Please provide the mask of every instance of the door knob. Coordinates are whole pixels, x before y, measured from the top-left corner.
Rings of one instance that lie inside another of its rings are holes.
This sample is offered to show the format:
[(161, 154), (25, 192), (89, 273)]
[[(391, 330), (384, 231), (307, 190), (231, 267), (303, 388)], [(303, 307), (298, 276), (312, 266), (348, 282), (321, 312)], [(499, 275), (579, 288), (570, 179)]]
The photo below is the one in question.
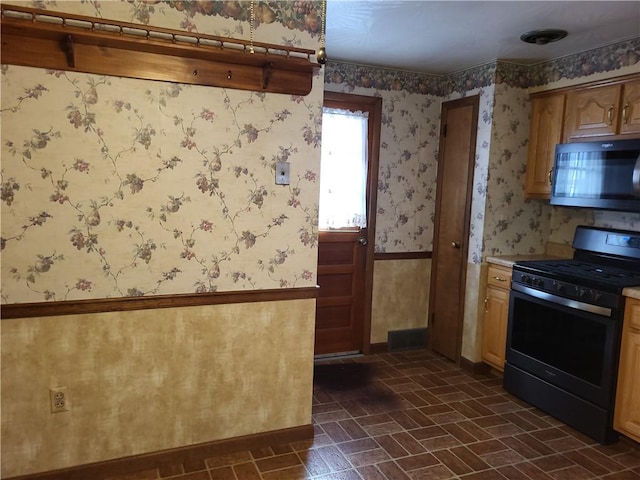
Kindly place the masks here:
[(459, 244), (461, 243), (457, 242), (453, 241), (455, 242), (451, 242), (451, 246), (454, 248), (459, 249), (461, 245)]
[(357, 240), (357, 241), (359, 244), (364, 246), (368, 244), (368, 240), (364, 237), (359, 237)]

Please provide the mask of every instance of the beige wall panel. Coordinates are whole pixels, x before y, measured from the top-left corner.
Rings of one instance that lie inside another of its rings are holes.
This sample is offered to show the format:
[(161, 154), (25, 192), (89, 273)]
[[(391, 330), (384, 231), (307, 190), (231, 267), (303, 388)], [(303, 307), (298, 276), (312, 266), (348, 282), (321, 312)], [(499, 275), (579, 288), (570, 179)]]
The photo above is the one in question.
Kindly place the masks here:
[(379, 343), (386, 342), (388, 331), (416, 328), (423, 328), (427, 326), (427, 318), (431, 263), (431, 259), (405, 259), (401, 260), (380, 260), (375, 262), (374, 271), (371, 331), (371, 343)]
[[(311, 424), (315, 299), (273, 302), (9, 320), (2, 320), (2, 478), (82, 464), (244, 435)], [(50, 413), (49, 388), (66, 385), (71, 408), (68, 412)]]

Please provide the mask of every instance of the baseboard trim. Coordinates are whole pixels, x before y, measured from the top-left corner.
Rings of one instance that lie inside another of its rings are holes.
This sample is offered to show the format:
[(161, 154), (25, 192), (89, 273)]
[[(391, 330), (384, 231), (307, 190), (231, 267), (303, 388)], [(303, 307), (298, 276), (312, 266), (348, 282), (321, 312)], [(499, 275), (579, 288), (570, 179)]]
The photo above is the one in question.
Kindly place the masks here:
[(387, 342), (383, 342), (379, 343), (374, 343), (370, 344), (369, 350), (368, 354), (374, 354), (387, 353), (388, 351), (388, 346)]
[(482, 362), (474, 362), (461, 356), (460, 358), (459, 365), (461, 369), (473, 375), (485, 375), (490, 373), (491, 369), (486, 363)]
[(206, 469), (205, 460), (212, 457), (248, 450), (261, 448), (271, 445), (285, 444), (312, 439), (314, 434), (313, 424), (215, 441), (116, 459), (52, 471), (15, 477), (6, 480), (104, 480), (110, 477), (143, 471), (158, 469), (160, 476), (164, 471), (172, 475), (197, 471)]

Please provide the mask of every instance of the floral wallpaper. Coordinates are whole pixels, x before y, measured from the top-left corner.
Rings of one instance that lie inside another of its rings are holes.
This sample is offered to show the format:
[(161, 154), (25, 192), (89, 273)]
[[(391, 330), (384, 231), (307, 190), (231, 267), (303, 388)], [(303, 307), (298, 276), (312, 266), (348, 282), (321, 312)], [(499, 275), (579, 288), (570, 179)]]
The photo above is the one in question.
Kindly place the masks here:
[[(1, 210), (2, 302), (7, 303), (308, 286), (316, 285), (318, 184), (322, 91), (321, 77), (315, 78), (312, 93), (304, 97), (231, 90), (2, 65), (2, 125)], [(176, 2), (151, 9), (153, 2), (104, 3), (48, 2), (46, 6), (71, 9), (77, 4), (81, 14), (90, 7), (102, 11), (103, 4), (114, 19), (117, 8), (125, 21), (145, 8), (151, 21), (171, 14), (182, 18)], [(291, 163), (291, 185), (275, 185), (275, 162)]]
[(549, 211), (545, 202), (525, 199), (523, 187), (525, 177), (528, 139), (529, 135), (529, 102), (527, 90), (511, 87), (504, 83), (496, 83), (495, 90), (490, 153), (490, 163), (487, 184), (486, 216), (484, 226), (484, 255), (525, 254), (543, 252), (546, 240), (549, 234)]
[(440, 102), (431, 96), (419, 96), (402, 92), (384, 93), (383, 98), (383, 109), (378, 188), (375, 251), (380, 252), (396, 252), (427, 251), (432, 249), (434, 208), (436, 188), (437, 160), (437, 152), (439, 133), (439, 110)]
[[(320, 78), (316, 79), (312, 95), (302, 98), (160, 83), (2, 66), (2, 255), (2, 302), (35, 301), (314, 285), (315, 281), (318, 168), (320, 137)], [(546, 239), (570, 244), (575, 221), (635, 228), (637, 216), (579, 211), (576, 215), (522, 197), (528, 127), (527, 87), (638, 64), (640, 38), (529, 67), (498, 61), (441, 77), (331, 61), (324, 69), (325, 89), (383, 97), (383, 112), (375, 251), (380, 252), (431, 251), (432, 245), (440, 110), (442, 101), (478, 94), (481, 101), (473, 198), (469, 261), (478, 264), (485, 255), (528, 253), (543, 249)], [(120, 1), (55, 1), (11, 2), (95, 16), (244, 38), (248, 37), (248, 4), (241, 2)], [(316, 48), (321, 16), (318, 2), (256, 2), (257, 40)], [(283, 159), (292, 163), (293, 184), (283, 187), (273, 185), (274, 163)], [(591, 59), (585, 72), (584, 59)]]

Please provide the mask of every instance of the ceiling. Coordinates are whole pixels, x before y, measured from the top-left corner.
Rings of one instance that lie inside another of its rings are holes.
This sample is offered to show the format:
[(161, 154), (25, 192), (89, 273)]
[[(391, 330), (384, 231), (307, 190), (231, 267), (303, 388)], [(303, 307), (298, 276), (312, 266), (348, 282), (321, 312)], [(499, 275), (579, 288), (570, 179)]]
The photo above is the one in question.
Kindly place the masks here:
[[(327, 0), (326, 25), (326, 49), (329, 60), (368, 65), (439, 75), (452, 73), (499, 59), (522, 64), (533, 64), (640, 36), (640, 1), (509, 1), (345, 0)], [(562, 40), (544, 45), (530, 44), (519, 40), (522, 33), (547, 28), (567, 30), (568, 36)]]

